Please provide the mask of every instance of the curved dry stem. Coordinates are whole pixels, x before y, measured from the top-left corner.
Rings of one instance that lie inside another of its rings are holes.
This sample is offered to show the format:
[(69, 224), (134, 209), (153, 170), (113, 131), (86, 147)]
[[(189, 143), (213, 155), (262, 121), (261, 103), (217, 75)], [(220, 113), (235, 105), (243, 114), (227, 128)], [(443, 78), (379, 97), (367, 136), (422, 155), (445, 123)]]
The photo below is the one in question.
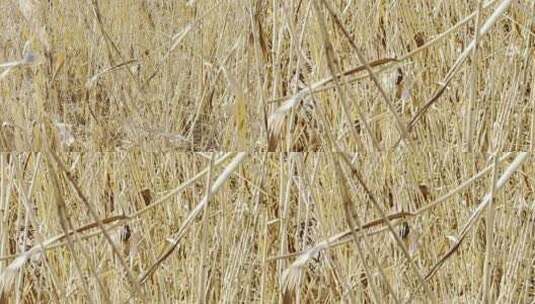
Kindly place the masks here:
[[(490, 204), (493, 193), (489, 191), (483, 198), (481, 202), (465, 224), (462, 229), (457, 240), (453, 245), (431, 268), (425, 276), (426, 281), (432, 278), (449, 257), (450, 257), (457, 251), (467, 234), (478, 220), (483, 210)], [(496, 183), (494, 191), (501, 189), (510, 178), (527, 159), (529, 155), (526, 151), (519, 154)]]
[(145, 283), (148, 278), (157, 269), (159, 265), (169, 257), (177, 247), (180, 241), (184, 236), (186, 231), (188, 230), (196, 216), (204, 209), (208, 201), (209, 197), (218, 191), (229, 177), (247, 157), (247, 153), (243, 152), (240, 152), (225, 169), (221, 175), (216, 180), (210, 191), (199, 203), (190, 213), (173, 238), (171, 246), (162, 252), (156, 262), (151, 265), (148, 270), (143, 273), (138, 279), (141, 284)]

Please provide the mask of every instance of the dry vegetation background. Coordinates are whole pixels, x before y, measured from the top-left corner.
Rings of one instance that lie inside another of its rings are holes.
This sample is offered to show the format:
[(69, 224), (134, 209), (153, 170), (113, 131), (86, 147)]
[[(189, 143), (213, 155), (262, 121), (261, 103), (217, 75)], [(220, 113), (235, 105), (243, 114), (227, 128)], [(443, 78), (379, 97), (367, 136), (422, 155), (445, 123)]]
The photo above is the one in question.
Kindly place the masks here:
[(390, 0), (234, 0), (195, 1), (125, 0), (5, 0), (0, 2), (0, 185), (0, 303), (66, 303), (250, 303), (535, 303), (534, 182), (533, 160), (527, 153), (504, 153), (534, 149), (535, 141), (535, 64), (535, 2), (527, 0)]
[(408, 303), (531, 303), (535, 300), (534, 183), (533, 160), (525, 153), (507, 153), (494, 157), (481, 154), (429, 153), (427, 158), (416, 159), (410, 152), (363, 156), (346, 153), (194, 153), (72, 153), (58, 157), (54, 154), (1, 154), (0, 232), (0, 303), (52, 302), (57, 303), (178, 303)]
[[(440, 147), (481, 151), (492, 150), (493, 139), (498, 150), (524, 150), (532, 148), (535, 138), (533, 85), (534, 5), (529, 0), (453, 1), (434, 0), (402, 1), (318, 1), (302, 0), (280, 1), (150, 1), (102, 0), (74, 1), (5, 0), (0, 3), (1, 15), (0, 83), (1, 150), (35, 150), (50, 146), (59, 150), (82, 151), (107, 151), (131, 149), (146, 151), (177, 150), (186, 151), (226, 150), (315, 151), (329, 149), (369, 151)], [(331, 77), (344, 71), (343, 77)]]

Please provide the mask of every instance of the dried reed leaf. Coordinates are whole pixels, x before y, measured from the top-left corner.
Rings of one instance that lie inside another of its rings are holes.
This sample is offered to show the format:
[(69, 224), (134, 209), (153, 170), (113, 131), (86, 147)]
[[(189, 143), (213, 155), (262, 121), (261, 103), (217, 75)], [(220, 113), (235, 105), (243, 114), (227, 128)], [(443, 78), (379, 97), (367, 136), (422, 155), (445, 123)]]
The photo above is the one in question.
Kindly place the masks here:
[[(283, 290), (284, 293), (291, 293), (300, 281), (304, 269), (312, 259), (317, 258), (321, 251), (338, 245), (345, 240), (349, 239), (353, 232), (360, 232), (360, 230), (357, 226), (354, 231), (348, 229), (345, 231), (334, 235), (299, 253), (297, 259), (288, 267), (284, 271), (281, 278)], [(385, 219), (381, 218), (379, 219), (373, 220), (362, 225), (362, 229), (368, 229), (385, 223)], [(386, 216), (390, 220), (401, 219), (413, 216), (413, 213), (404, 212), (400, 212)], [(269, 258), (268, 261), (272, 261), (292, 256), (296, 254), (292, 254), (290, 255), (280, 256)], [(375, 234), (372, 231), (369, 235)]]
[[(319, 89), (334, 81), (336, 77), (327, 77), (308, 86), (287, 99), (268, 117), (268, 151), (275, 151), (281, 136), (284, 124), (284, 118), (291, 110), (300, 105), (304, 98), (311, 95)], [(349, 76), (363, 71), (366, 69), (366, 65), (359, 65), (359, 66), (349, 69), (336, 76), (338, 77)], [(374, 67), (384, 65), (390, 63), (397, 62), (397, 59), (393, 58), (383, 58), (368, 63), (369, 67)]]
[[(482, 212), (488, 205), (491, 200), (491, 194), (489, 191), (483, 198), (481, 202), (472, 214), (461, 230), (458, 238), (454, 237), (449, 237), (450, 240), (455, 241), (451, 248), (433, 265), (424, 278), (427, 280), (431, 279), (450, 256), (457, 251), (467, 234), (478, 220)], [(527, 159), (529, 155), (526, 151), (519, 154), (496, 183), (496, 191), (502, 188), (511, 177)]]
[[(410, 132), (421, 118), (434, 103), (442, 96), (458, 69), (465, 61), (476, 45), (475, 37), (470, 44), (464, 49), (446, 75), (442, 83), (441, 87), (438, 88), (432, 96), (412, 118), (408, 125), (408, 131)], [(489, 31), (502, 16), (511, 4), (512, 0), (503, 0), (498, 6), (492, 14), (482, 26), (479, 32), (479, 36), (481, 37), (488, 33)], [(398, 145), (399, 141), (393, 146), (395, 147)]]
[[(18, 255), (6, 257), (0, 257), (0, 261), (13, 258), (14, 259), (0, 275), (0, 303), (8, 298), (14, 283), (14, 279), (20, 271), (22, 271), (28, 261), (36, 260), (36, 257), (44, 252), (42, 251), (67, 238), (68, 235), (72, 235), (75, 233), (79, 233), (93, 229), (97, 227), (98, 223), (94, 222), (82, 226), (71, 231), (67, 234), (65, 233), (48, 239), (32, 247), (28, 250)], [(123, 215), (106, 218), (101, 220), (103, 224), (112, 223), (118, 221), (123, 221), (129, 219), (129, 218)]]
[(139, 278), (139, 283), (145, 283), (148, 278), (157, 268), (163, 261), (169, 257), (179, 244), (180, 240), (184, 237), (185, 233), (190, 227), (192, 222), (206, 205), (209, 197), (219, 190), (231, 175), (247, 157), (247, 153), (242, 152), (237, 154), (235, 158), (231, 162), (225, 169), (221, 175), (217, 178), (208, 195), (205, 195), (203, 199), (199, 203), (190, 213), (173, 238), (172, 245), (161, 253), (157, 261), (150, 266)]
[[(87, 80), (86, 84), (86, 88), (88, 89), (93, 88), (98, 79), (104, 75), (111, 72), (116, 71), (124, 67), (137, 62), (137, 60), (133, 59), (121, 63), (109, 68), (107, 68), (97, 73)], [(62, 61), (61, 64), (63, 63)]]

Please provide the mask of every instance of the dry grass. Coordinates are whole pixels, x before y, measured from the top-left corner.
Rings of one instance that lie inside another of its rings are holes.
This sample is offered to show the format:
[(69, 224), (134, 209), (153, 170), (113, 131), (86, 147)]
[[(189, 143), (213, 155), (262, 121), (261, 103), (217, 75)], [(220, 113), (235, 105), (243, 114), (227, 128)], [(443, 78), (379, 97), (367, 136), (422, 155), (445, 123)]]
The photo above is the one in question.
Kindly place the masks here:
[(492, 155), (433, 152), (424, 159), (416, 159), (410, 152), (363, 156), (335, 153), (246, 154), (100, 153), (67, 154), (56, 157), (52, 152), (44, 154), (11, 153), (1, 155), (1, 206), (0, 298), (2, 302), (89, 302), (96, 303), (153, 302), (283, 302), (287, 303), (334, 302), (398, 303), (415, 302), (472, 302), (485, 300), (502, 303), (531, 303), (535, 298), (533, 223), (533, 164), (527, 153)]
[[(441, 147), (458, 150), (488, 151), (496, 137), (498, 150), (525, 150), (532, 147), (535, 137), (532, 82), (535, 26), (532, 2), (523, 0), (457, 1), (341, 1), (183, 1), (177, 4), (166, 1), (88, 1), (82, 5), (71, 1), (10, 0), (2, 2), (2, 10), (11, 12), (0, 17), (3, 46), (0, 50), (1, 146), (4, 151), (45, 150), (48, 144), (55, 150), (80, 151), (106, 151), (138, 149), (145, 151), (177, 150), (186, 151), (227, 150), (314, 151), (331, 149), (328, 138), (334, 139), (341, 150), (351, 151), (398, 150), (400, 141), (405, 138), (403, 148)], [(332, 77), (344, 70), (343, 77)]]
[(231, 303), (403, 303), (442, 302), (530, 303), (535, 301), (533, 225), (533, 164), (528, 154), (507, 151), (533, 150), (535, 143), (535, 63), (535, 2), (526, 0), (339, 1), (321, 0), (226, 1), (102, 0), (72, 1), (7, 0), (0, 4), (0, 42), (0, 304), (45, 302), (134, 303), (140, 302)]

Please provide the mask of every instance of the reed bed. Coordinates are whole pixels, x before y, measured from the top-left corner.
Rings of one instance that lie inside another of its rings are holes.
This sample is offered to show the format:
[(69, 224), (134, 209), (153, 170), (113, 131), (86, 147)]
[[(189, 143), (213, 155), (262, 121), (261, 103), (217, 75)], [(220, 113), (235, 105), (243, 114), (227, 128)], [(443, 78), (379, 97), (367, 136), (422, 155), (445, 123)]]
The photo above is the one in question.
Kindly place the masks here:
[(158, 153), (140, 152), (118, 153), (73, 153), (58, 155), (51, 151), (42, 153), (5, 153), (1, 155), (0, 303), (58, 302), (123, 303), (153, 302), (216, 303), (317, 303), (444, 303), (488, 302), (497, 303), (529, 303), (534, 300), (533, 243), (533, 162), (528, 153), (468, 154), (433, 152), (424, 159), (417, 159), (410, 153), (363, 155), (348, 153)]

